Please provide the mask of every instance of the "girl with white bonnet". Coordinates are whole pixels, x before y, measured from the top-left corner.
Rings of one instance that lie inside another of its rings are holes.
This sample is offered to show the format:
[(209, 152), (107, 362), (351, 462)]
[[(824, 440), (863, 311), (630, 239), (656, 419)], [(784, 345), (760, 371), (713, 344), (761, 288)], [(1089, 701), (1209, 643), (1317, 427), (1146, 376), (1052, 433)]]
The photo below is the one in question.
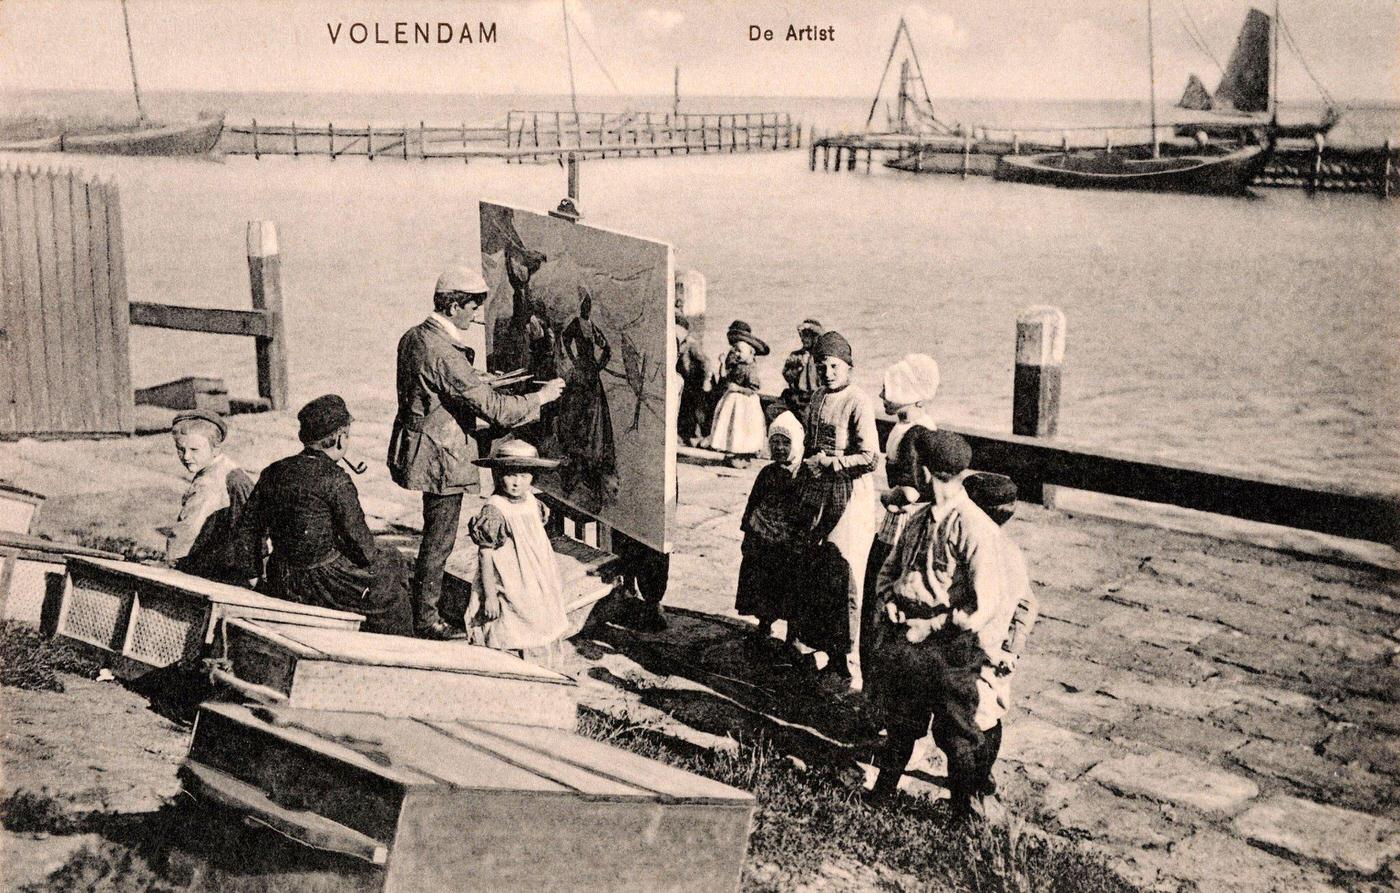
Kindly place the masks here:
[[(882, 565), (906, 525), (912, 506), (920, 500), (915, 488), (913, 443), (917, 440), (910, 435), (920, 430), (937, 430), (937, 425), (929, 412), (929, 407), (937, 392), (940, 382), (939, 366), (931, 356), (916, 353), (907, 355), (885, 370), (881, 395), (886, 414), (895, 417), (896, 421), (886, 441), (885, 468), (889, 489), (880, 495), (882, 523), (870, 550), (865, 573), (865, 592), (873, 592)], [(869, 599), (863, 612), (862, 631), (862, 655), (869, 654), (871, 615), (875, 600)]]
[(874, 406), (870, 396), (851, 382), (853, 355), (850, 343), (837, 331), (827, 331), (818, 338), (814, 353), (822, 386), (814, 393), (804, 424), (808, 457), (799, 480), (799, 513), (813, 519), (808, 536), (813, 546), (804, 563), (811, 580), (804, 591), (805, 604), (798, 614), (798, 636), (804, 644), (828, 654), (824, 669), (848, 680), (853, 691), (861, 688), (859, 646), (866, 561), (875, 534), (877, 505), (873, 476), (880, 458)]
[[(761, 648), (769, 646), (774, 622), (791, 619), (791, 610), (798, 584), (801, 560), (800, 541), (806, 529), (796, 523), (796, 477), (803, 458), (804, 432), (793, 413), (783, 412), (769, 425), (768, 444), (772, 461), (757, 474), (739, 526), (744, 534), (735, 605), (736, 613), (757, 617), (758, 623), (751, 635), (750, 643)], [(789, 621), (788, 644), (793, 643), (793, 628)]]

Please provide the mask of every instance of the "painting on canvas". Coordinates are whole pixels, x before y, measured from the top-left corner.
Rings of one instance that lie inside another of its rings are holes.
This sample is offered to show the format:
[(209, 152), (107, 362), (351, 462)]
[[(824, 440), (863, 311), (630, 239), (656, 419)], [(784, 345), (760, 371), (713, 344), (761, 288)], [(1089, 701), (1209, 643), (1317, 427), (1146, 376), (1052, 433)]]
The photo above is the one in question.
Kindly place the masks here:
[(499, 373), (525, 369), (533, 382), (561, 378), (567, 383), (561, 399), (545, 407), (538, 423), (518, 432), (546, 456), (568, 459), (558, 472), (537, 475), (536, 486), (619, 531), (658, 550), (669, 550), (667, 520), (674, 512), (675, 401), (669, 384), (676, 351), (672, 327), (674, 293), (671, 246), (527, 210), (482, 201), (480, 205), (482, 264), (491, 294), (486, 313), (488, 369)]

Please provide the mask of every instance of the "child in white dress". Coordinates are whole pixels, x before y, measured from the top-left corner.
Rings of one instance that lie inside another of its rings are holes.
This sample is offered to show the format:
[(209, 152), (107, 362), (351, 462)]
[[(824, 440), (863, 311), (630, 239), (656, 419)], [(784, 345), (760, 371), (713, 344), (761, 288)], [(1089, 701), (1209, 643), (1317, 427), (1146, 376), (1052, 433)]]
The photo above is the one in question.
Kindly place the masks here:
[(526, 651), (549, 647), (563, 636), (568, 626), (557, 560), (544, 525), (547, 511), (531, 492), (535, 471), (558, 468), (560, 460), (540, 458), (534, 446), (520, 440), (509, 440), (499, 445), (490, 458), (475, 460), (475, 464), (492, 470), (496, 488), (478, 515), (469, 522), (468, 531), (480, 554), (472, 601), (466, 620), (469, 628), (479, 628), (484, 645), (524, 656)]

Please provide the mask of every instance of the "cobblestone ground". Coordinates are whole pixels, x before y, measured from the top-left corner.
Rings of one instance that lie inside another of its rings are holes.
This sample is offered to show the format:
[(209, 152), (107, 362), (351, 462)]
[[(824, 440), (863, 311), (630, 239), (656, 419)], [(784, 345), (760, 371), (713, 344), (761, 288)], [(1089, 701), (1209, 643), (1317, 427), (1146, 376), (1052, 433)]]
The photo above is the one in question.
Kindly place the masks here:
[[(1198, 536), (1022, 505), (1008, 531), (1023, 544), (1041, 600), (1042, 616), (1020, 670), (997, 778), (1014, 814), (1107, 853), (1126, 875), (1149, 886), (1174, 890), (1187, 881), (1209, 891), (1392, 889), (1400, 877), (1400, 591), (1394, 575)], [(797, 668), (776, 665), (741, 644), (748, 625), (731, 611), (739, 555), (738, 518), (753, 472), (681, 466), (677, 550), (672, 562), (669, 629), (660, 633), (635, 633), (626, 624), (629, 602), (605, 603), (590, 630), (575, 639), (565, 667), (585, 683), (587, 704), (705, 746), (732, 747), (735, 739), (763, 737), (794, 760), (848, 763), (853, 781), (871, 753), (854, 720), (859, 699)], [(173, 517), (183, 482), (165, 436), (121, 441), (8, 445), (0, 456), (0, 476), (50, 495), (43, 526), (54, 536), (96, 531), (157, 545), (154, 528)], [(387, 532), (417, 529), (418, 501), (389, 482), (381, 461), (389, 425), (373, 421), (356, 424), (357, 450), (373, 469), (357, 482), (373, 525)], [(296, 448), (286, 414), (238, 418), (229, 451), (254, 470)], [(909, 772), (909, 787), (937, 796), (940, 758), (932, 749)], [(5, 787), (22, 786), (23, 762), (11, 766)], [(361, 418), (386, 418), (390, 408), (360, 414)]]

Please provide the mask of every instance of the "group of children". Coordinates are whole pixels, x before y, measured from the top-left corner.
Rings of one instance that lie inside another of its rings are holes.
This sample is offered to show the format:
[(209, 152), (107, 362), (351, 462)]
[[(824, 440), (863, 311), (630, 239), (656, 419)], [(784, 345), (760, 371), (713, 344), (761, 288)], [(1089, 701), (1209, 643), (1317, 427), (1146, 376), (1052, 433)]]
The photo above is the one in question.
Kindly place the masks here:
[[(972, 453), (964, 438), (940, 430), (928, 410), (940, 384), (938, 365), (929, 355), (910, 354), (884, 371), (881, 396), (886, 414), (895, 418), (884, 452), (887, 486), (877, 499), (874, 484), (876, 434), (871, 400), (849, 381), (853, 358), (849, 343), (836, 332), (813, 332), (805, 321), (803, 347), (787, 364), (789, 391), (768, 430), (769, 463), (757, 475), (740, 523), (744, 535), (735, 611), (758, 618), (751, 640), (761, 651), (848, 679), (853, 690), (863, 690), (869, 716), (887, 736), (874, 795), (892, 793), (918, 740), (929, 731), (948, 759), (954, 808), (962, 815), (985, 811), (995, 801), (991, 771), (1001, 740), (1001, 721), (1009, 705), (1009, 679), (1037, 609), (1022, 553), (1000, 528), (1013, 513), (1017, 491), (1008, 477), (968, 471)], [(819, 387), (803, 395), (798, 374), (805, 372), (804, 352), (815, 368)], [(786, 621), (786, 641), (778, 647), (771, 638), (777, 621)]]
[[(475, 464), (491, 470), (496, 488), (467, 528), (479, 557), (472, 598), (465, 611), (469, 632), (478, 644), (522, 654), (552, 647), (568, 628), (560, 571), (545, 527), (547, 508), (532, 494), (534, 473), (559, 467), (560, 460), (541, 458), (534, 447), (520, 439), (500, 441), (490, 457), (476, 460)], [(192, 476), (175, 523), (167, 529), (166, 561), (176, 568), (202, 577), (239, 585), (259, 584), (264, 551), (262, 542), (251, 553), (242, 537), (256, 513), (253, 480), (221, 448), (229, 430), (226, 421), (215, 412), (195, 410), (177, 414), (171, 428), (177, 457)], [(348, 481), (347, 499), (336, 501), (331, 487), (321, 494), (301, 480), (296, 492), (312, 497), (321, 514), (331, 515), (328, 534), (336, 552), (346, 552), (351, 564), (364, 565), (363, 589), (377, 588), (369, 575), (374, 551), (353, 486)], [(385, 624), (365, 599), (374, 600), (367, 590), (348, 607), (367, 613), (366, 630), (410, 634), (406, 618)], [(278, 511), (295, 513), (298, 507), (288, 504), (287, 493), (278, 493)], [(280, 531), (273, 523), (274, 549)], [(315, 561), (317, 571), (330, 565)], [(407, 604), (396, 606), (403, 614)]]

